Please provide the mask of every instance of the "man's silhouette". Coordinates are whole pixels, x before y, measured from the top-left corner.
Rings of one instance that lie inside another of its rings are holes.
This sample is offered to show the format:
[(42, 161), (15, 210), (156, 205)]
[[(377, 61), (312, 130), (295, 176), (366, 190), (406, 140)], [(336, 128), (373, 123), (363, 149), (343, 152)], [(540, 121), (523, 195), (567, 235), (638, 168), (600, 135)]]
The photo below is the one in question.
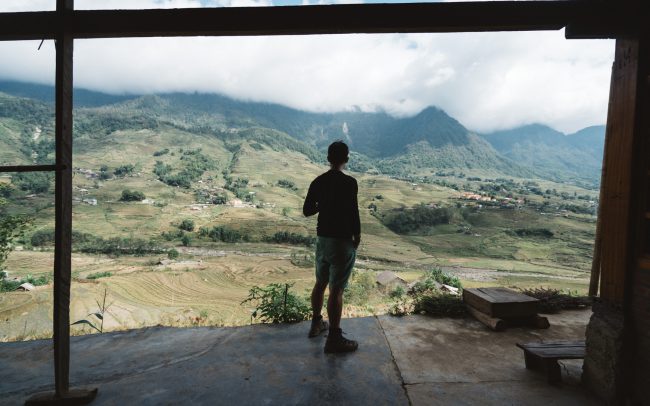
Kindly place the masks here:
[(313, 316), (309, 337), (316, 337), (329, 328), (327, 323), (322, 318), (321, 311), (323, 304), (325, 289), (329, 283), (329, 295), (327, 309), (330, 325), (324, 352), (330, 353), (355, 351), (358, 346), (357, 342), (343, 337), (340, 325), (343, 303), (343, 293), (353, 268), (360, 239), (360, 224), (357, 200), (358, 185), (355, 179), (343, 173), (342, 170), (348, 161), (349, 148), (343, 141), (336, 141), (328, 147), (328, 159), (331, 169), (319, 176), (311, 184), (303, 208), (304, 216), (310, 216), (318, 213), (316, 259), (316, 281), (311, 297)]

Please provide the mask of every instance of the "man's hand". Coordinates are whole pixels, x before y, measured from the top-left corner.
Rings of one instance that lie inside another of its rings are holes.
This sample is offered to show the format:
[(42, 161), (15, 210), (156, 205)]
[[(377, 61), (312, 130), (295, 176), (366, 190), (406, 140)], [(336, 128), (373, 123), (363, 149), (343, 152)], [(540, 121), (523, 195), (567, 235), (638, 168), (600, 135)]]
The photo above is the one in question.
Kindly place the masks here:
[(360, 234), (356, 234), (358, 235), (353, 235), (353, 243), (355, 251), (359, 246), (361, 241), (361, 237)]

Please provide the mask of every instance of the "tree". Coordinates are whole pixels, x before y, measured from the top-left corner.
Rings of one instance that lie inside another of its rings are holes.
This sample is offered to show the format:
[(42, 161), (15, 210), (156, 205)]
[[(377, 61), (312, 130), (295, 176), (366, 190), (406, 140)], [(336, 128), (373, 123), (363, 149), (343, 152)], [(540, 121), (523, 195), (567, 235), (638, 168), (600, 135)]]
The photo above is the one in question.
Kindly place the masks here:
[(22, 236), (32, 222), (32, 218), (22, 215), (8, 215), (2, 211), (3, 207), (6, 203), (3, 199), (0, 199), (0, 273), (4, 274), (5, 269), (4, 264), (9, 254), (14, 248), (14, 242), (18, 237)]

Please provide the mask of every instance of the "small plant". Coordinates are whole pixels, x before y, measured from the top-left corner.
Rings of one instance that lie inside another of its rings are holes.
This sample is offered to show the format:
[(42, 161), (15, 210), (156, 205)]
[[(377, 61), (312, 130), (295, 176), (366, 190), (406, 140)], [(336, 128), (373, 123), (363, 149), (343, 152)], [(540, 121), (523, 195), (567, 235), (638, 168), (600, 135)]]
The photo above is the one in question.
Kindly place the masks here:
[(189, 235), (185, 234), (181, 237), (181, 241), (182, 245), (186, 247), (191, 245), (192, 241), (192, 239)]
[(403, 297), (406, 293), (406, 292), (403, 286), (399, 285), (396, 288), (389, 293), (389, 297), (393, 299), (399, 299)]
[(96, 330), (101, 334), (103, 331), (103, 326), (106, 312), (110, 304), (106, 305), (107, 291), (105, 288), (103, 298), (101, 303), (97, 299), (96, 302), (98, 307), (98, 311), (93, 313), (89, 313), (88, 316), (93, 316), (97, 321), (94, 323), (87, 319), (78, 320), (70, 325), (87, 325)]
[(251, 319), (258, 318), (265, 323), (290, 323), (299, 322), (307, 319), (311, 312), (310, 306), (301, 298), (294, 293), (289, 291), (293, 284), (277, 284), (273, 283), (264, 287), (255, 286), (250, 289), (248, 297), (241, 304), (252, 302), (256, 306), (252, 314)]

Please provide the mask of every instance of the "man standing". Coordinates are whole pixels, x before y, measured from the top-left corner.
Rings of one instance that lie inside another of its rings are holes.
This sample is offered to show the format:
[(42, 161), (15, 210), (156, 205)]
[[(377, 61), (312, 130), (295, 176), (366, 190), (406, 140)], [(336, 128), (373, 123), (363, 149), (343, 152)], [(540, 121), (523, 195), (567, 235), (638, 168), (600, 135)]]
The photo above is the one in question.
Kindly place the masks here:
[(310, 216), (318, 213), (316, 259), (316, 282), (312, 292), (311, 300), (313, 316), (309, 337), (315, 337), (328, 329), (328, 323), (322, 320), (321, 310), (323, 306), (324, 292), (329, 283), (329, 295), (327, 309), (330, 325), (324, 352), (329, 353), (349, 352), (357, 350), (358, 343), (343, 337), (340, 325), (343, 303), (343, 293), (353, 268), (356, 256), (356, 250), (360, 243), (360, 224), (357, 197), (358, 186), (356, 180), (342, 172), (348, 160), (349, 148), (343, 141), (336, 141), (329, 146), (327, 158), (330, 164), (330, 170), (319, 176), (311, 183), (303, 208), (303, 215)]

